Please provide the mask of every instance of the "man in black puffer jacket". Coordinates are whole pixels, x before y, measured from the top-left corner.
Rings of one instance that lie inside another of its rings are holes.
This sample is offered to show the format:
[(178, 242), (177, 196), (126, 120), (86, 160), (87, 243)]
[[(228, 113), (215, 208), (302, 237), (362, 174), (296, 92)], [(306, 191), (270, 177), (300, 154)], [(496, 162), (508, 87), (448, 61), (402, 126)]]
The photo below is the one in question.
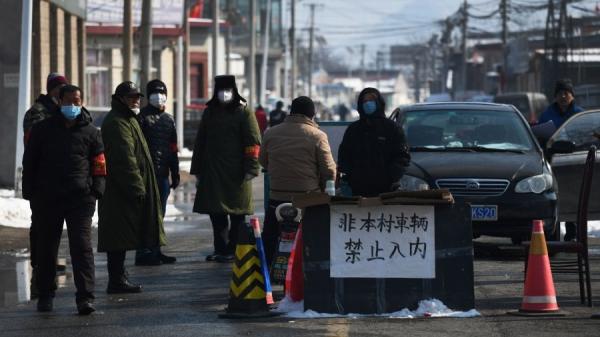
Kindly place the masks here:
[(70, 253), (73, 266), (73, 276), (77, 290), (76, 301), (78, 312), (85, 315), (95, 310), (92, 304), (94, 297), (94, 260), (91, 239), (91, 226), (97, 198), (101, 197), (104, 192), (106, 169), (103, 144), (100, 131), (91, 124), (82, 106), (81, 89), (71, 85), (67, 85), (60, 89), (59, 101), (61, 112), (33, 125), (23, 159), (23, 197), (30, 201), (32, 212), (32, 221), (37, 224), (38, 237), (34, 242), (36, 246), (37, 274), (36, 284), (39, 292), (37, 311), (47, 312), (53, 309), (53, 300), (56, 288), (56, 260), (64, 221), (67, 225)]
[(367, 197), (373, 197), (385, 192), (389, 192), (398, 187), (399, 181), (410, 161), (410, 156), (404, 134), (401, 128), (385, 116), (385, 102), (378, 90), (371, 88), (366, 88), (359, 94), (357, 107), (361, 118), (347, 127), (338, 151), (338, 169), (344, 175), (352, 190), (352, 194)]
[[(148, 145), (153, 162), (161, 199), (163, 215), (164, 216), (166, 209), (167, 201), (171, 188), (175, 189), (178, 185), (180, 180), (176, 129), (173, 117), (169, 114), (165, 112), (167, 96), (167, 86), (161, 81), (156, 79), (151, 81), (147, 85), (146, 92), (149, 104), (142, 109), (139, 118), (140, 124)], [(164, 255), (160, 250), (160, 246), (153, 249), (138, 250), (136, 253), (136, 265), (159, 265), (163, 263), (173, 263), (177, 260), (173, 257)], [(169, 183), (169, 173), (171, 177), (171, 183)]]

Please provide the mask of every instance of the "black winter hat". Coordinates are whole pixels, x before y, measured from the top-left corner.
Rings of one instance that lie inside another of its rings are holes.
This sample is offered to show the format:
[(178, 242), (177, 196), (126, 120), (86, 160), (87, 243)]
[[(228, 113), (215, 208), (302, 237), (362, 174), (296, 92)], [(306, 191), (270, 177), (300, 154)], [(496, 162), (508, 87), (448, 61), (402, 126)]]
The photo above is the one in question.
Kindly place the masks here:
[(144, 97), (144, 95), (140, 93), (139, 89), (136, 84), (130, 81), (125, 81), (118, 85), (115, 90), (115, 96), (123, 97), (132, 96), (136, 96)]
[(146, 87), (146, 94), (149, 96), (154, 93), (162, 93), (166, 95), (168, 94), (167, 89), (167, 88), (164, 82), (163, 82), (158, 79), (154, 79), (149, 82), (148, 83)]
[(231, 75), (220, 75), (215, 77), (215, 92), (222, 89), (226, 89), (230, 88), (238, 90), (237, 89), (237, 88), (235, 80), (235, 76)]
[(315, 115), (315, 107), (314, 103), (310, 97), (304, 96), (296, 97), (292, 102), (290, 114), (302, 114), (312, 119)]
[(217, 94), (220, 90), (229, 89), (233, 89), (234, 96), (231, 102), (229, 103), (230, 105), (241, 104), (241, 102), (246, 102), (246, 100), (239, 94), (235, 80), (235, 76), (231, 75), (219, 75), (214, 77), (214, 89), (212, 98), (205, 104), (208, 106), (219, 104), (218, 101)]
[(574, 95), (574, 92), (573, 85), (570, 79), (562, 79), (557, 81), (555, 85), (554, 96), (555, 96), (561, 91), (567, 91)]

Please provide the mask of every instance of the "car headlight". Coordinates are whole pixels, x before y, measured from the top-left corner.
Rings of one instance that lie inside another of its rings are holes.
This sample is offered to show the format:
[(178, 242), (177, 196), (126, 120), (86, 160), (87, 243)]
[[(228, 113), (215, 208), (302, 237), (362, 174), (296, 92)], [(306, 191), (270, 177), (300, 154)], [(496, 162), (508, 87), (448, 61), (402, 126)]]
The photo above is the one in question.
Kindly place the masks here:
[(401, 190), (410, 191), (414, 191), (426, 190), (430, 189), (428, 184), (425, 180), (412, 176), (408, 175), (404, 174), (406, 175), (403, 175), (399, 182), (400, 182), (400, 188)]
[(543, 174), (530, 177), (526, 178), (522, 180), (517, 184), (515, 188), (515, 192), (520, 193), (534, 193), (539, 194), (551, 188), (553, 184), (553, 176), (549, 173), (543, 173)]

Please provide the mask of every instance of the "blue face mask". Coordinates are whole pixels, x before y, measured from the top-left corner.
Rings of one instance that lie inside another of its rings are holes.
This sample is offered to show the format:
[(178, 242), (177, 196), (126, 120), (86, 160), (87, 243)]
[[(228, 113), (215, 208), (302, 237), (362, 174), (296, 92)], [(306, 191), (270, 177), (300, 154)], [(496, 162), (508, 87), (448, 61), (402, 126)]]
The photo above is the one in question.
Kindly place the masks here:
[(79, 106), (75, 106), (69, 105), (71, 106), (61, 106), (61, 112), (65, 118), (69, 120), (73, 120), (77, 118), (77, 116), (79, 116), (81, 112), (81, 107)]
[(376, 112), (377, 108), (377, 104), (375, 101), (371, 100), (370, 100), (362, 103), (362, 108), (365, 114), (368, 115), (372, 115)]

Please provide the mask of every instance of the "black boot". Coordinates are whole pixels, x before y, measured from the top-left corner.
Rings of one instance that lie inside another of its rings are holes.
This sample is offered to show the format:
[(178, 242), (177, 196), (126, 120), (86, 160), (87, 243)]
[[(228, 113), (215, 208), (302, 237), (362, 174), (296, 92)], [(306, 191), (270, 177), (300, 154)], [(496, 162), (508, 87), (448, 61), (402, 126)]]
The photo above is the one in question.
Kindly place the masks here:
[(142, 292), (142, 286), (140, 285), (132, 284), (129, 280), (125, 274), (115, 279), (111, 278), (108, 285), (107, 290), (107, 294), (131, 293), (138, 293)]
[(84, 299), (80, 300), (77, 300), (76, 305), (77, 303), (77, 308), (79, 316), (80, 315), (88, 315), (95, 311), (97, 311), (96, 310), (91, 299)]
[(124, 266), (126, 251), (119, 251), (117, 252), (107, 252), (107, 266), (109, 277), (109, 281), (107, 289), (107, 293), (111, 294), (124, 293), (138, 293), (142, 291), (142, 287), (139, 285), (132, 284), (128, 279)]

